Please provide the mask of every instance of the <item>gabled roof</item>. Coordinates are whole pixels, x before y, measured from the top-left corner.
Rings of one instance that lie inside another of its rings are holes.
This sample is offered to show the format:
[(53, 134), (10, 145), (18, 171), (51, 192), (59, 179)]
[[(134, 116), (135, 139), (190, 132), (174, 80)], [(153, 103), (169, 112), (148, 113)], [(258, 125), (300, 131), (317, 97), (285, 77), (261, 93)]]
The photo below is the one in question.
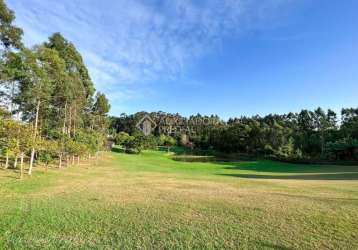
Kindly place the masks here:
[(154, 129), (157, 125), (153, 119), (147, 114), (143, 116), (136, 125), (137, 128), (140, 128), (140, 126), (145, 120), (149, 120), (152, 124)]

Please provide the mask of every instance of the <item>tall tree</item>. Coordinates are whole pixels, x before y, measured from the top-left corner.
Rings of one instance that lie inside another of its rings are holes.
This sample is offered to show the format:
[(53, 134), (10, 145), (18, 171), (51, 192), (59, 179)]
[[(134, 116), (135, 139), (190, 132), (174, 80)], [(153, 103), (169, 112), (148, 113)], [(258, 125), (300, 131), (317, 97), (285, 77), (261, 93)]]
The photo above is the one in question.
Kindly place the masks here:
[[(22, 78), (20, 78), (20, 92), (18, 98), (20, 109), (23, 113), (25, 119), (31, 121), (33, 124), (33, 145), (34, 145), (38, 135), (39, 120), (42, 109), (48, 102), (51, 96), (53, 87), (50, 80), (48, 72), (48, 68), (51, 67), (45, 60), (43, 60), (41, 47), (37, 47), (31, 50), (27, 49), (22, 50), (21, 54), (24, 64), (24, 73)], [(32, 171), (35, 153), (35, 145), (31, 149), (30, 166), (28, 174), (31, 175)]]
[(102, 132), (105, 132), (105, 130), (108, 124), (106, 123), (108, 122), (106, 117), (110, 109), (110, 105), (105, 95), (99, 92), (96, 95), (95, 102), (93, 106), (93, 116), (92, 125), (91, 127), (98, 130)]
[(49, 39), (45, 46), (58, 51), (59, 55), (65, 62), (65, 71), (68, 76), (66, 83), (58, 87), (57, 95), (55, 99), (58, 99), (62, 105), (64, 123), (63, 121), (63, 132), (72, 136), (81, 123), (82, 125), (88, 117), (86, 115), (88, 115), (92, 105), (92, 97), (95, 90), (87, 69), (80, 54), (72, 43), (68, 41), (59, 33), (54, 33)]
[(2, 103), (8, 105), (11, 113), (13, 110), (13, 98), (15, 94), (17, 87), (17, 82), (13, 79), (16, 78), (17, 70), (16, 71), (19, 62), (17, 57), (13, 50), (21, 49), (23, 46), (21, 40), (23, 32), (20, 28), (16, 27), (13, 23), (15, 19), (14, 12), (8, 8), (3, 0), (0, 0), (0, 104)]
[(0, 38), (1, 44), (5, 49), (14, 48), (19, 49), (23, 47), (21, 40), (23, 33), (22, 29), (15, 26), (13, 23), (15, 19), (15, 15), (13, 11), (8, 8), (5, 3), (4, 0), (0, 0)]

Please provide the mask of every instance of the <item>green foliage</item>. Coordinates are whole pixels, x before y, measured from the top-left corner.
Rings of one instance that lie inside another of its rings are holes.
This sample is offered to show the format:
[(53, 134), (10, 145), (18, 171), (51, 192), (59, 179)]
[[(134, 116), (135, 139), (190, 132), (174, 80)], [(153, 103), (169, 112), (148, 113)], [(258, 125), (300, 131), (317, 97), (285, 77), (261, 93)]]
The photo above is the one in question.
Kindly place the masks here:
[(0, 0), (0, 39), (1, 43), (5, 48), (9, 48), (13, 47), (14, 48), (19, 49), (23, 46), (21, 40), (22, 35), (23, 33), (22, 29), (19, 28), (13, 25), (15, 18), (14, 12), (7, 7), (4, 1), (5, 0)]
[(27, 49), (23, 49), (20, 53), (20, 57), (22, 58), (22, 75), (18, 79), (20, 83), (19, 92), (16, 100), (20, 107), (20, 109), (24, 114), (25, 117), (31, 120), (35, 119), (36, 114), (42, 106), (48, 102), (51, 96), (53, 90), (53, 86), (51, 82), (50, 76), (48, 71), (52, 66), (48, 61), (43, 60), (42, 53), (43, 53), (42, 48), (38, 47), (32, 50)]
[(0, 150), (3, 155), (7, 154), (11, 156), (18, 156), (21, 152), (25, 153), (29, 151), (33, 143), (31, 139), (31, 128), (27, 125), (20, 122), (15, 121), (11, 119), (5, 119), (0, 121)]
[(167, 151), (169, 152), (171, 147), (175, 145), (176, 145), (177, 142), (176, 139), (170, 136), (163, 134), (161, 134), (159, 138), (159, 144), (163, 146), (167, 147)]
[(120, 132), (116, 134), (115, 133), (114, 139), (116, 144), (119, 145), (123, 146), (125, 142), (129, 139), (130, 135), (128, 133), (124, 132)]
[(98, 92), (96, 96), (96, 100), (93, 107), (94, 108), (94, 112), (95, 114), (104, 116), (105, 115), (109, 112), (110, 108), (110, 105), (105, 95), (99, 92)]
[[(29, 49), (23, 47), (21, 42), (22, 30), (12, 25), (15, 18), (14, 13), (6, 7), (4, 1), (0, 0), (0, 42), (4, 48), (1, 52), (0, 63), (0, 106), (9, 106), (9, 112), (0, 108), (0, 151), (8, 156), (16, 157), (20, 154), (31, 155), (29, 174), (31, 173), (35, 155), (40, 160), (47, 164), (59, 158), (76, 155), (93, 154), (103, 149), (106, 144), (106, 133), (108, 124), (107, 117), (110, 107), (106, 96), (100, 92), (94, 97), (95, 91), (87, 69), (80, 54), (72, 43), (68, 41), (59, 33), (53, 34), (47, 42)], [(16, 121), (11, 118), (16, 116), (21, 118), (22, 122)]]
[(4, 120), (2, 119), (9, 118), (10, 118), (10, 113), (6, 110), (5, 109), (0, 107), (0, 123)]
[(140, 112), (133, 115), (122, 114), (119, 118), (111, 117), (111, 129), (117, 131), (125, 131), (133, 135), (136, 124), (143, 115), (149, 115), (157, 125), (154, 134), (159, 135), (159, 145), (166, 145), (166, 136), (172, 136), (180, 139), (184, 133), (189, 139), (186, 146), (193, 147), (197, 150), (213, 150), (228, 153), (237, 153), (255, 156), (264, 156), (285, 159), (326, 160), (330, 159), (343, 160), (352, 160), (356, 159), (357, 146), (345, 146), (340, 154), (332, 152), (332, 145), (337, 142), (358, 139), (358, 108), (342, 109), (342, 123), (340, 127), (337, 121), (337, 116), (335, 112), (319, 108), (313, 111), (303, 110), (298, 113), (291, 113), (283, 115), (277, 115), (271, 114), (264, 117), (257, 116), (233, 118), (224, 123), (218, 116), (203, 116), (199, 114), (188, 118), (175, 114), (170, 114), (162, 112), (150, 113)]
[(159, 144), (159, 138), (157, 136), (151, 135), (147, 135), (149, 136), (144, 136), (142, 137), (143, 141), (143, 148), (146, 149), (156, 149)]
[(137, 154), (141, 152), (143, 150), (144, 146), (143, 147), (144, 143), (143, 136), (138, 134), (137, 135), (131, 136), (130, 135), (126, 141), (125, 141), (123, 145), (127, 153), (133, 153)]
[(144, 149), (154, 149), (158, 146), (158, 142), (159, 138), (153, 135), (145, 136), (140, 132), (136, 131), (132, 136), (125, 132), (120, 132), (115, 134), (114, 137), (115, 143), (120, 146), (124, 148), (126, 152), (131, 153), (138, 153), (142, 151)]
[(346, 138), (332, 142), (328, 142), (326, 146), (327, 155), (335, 160), (340, 160), (353, 159), (358, 160), (358, 154), (357, 156), (358, 148), (358, 139)]
[(38, 151), (39, 159), (47, 165), (54, 161), (55, 158), (57, 158), (59, 150), (59, 141), (54, 140), (50, 140), (43, 139), (39, 140)]
[(77, 132), (74, 138), (74, 141), (76, 144), (77, 149), (75, 150), (76, 154), (93, 153), (94, 153), (100, 150), (103, 150), (105, 145), (106, 140), (105, 135), (102, 134), (98, 132), (88, 129), (81, 130), (77, 131)]
[(170, 147), (175, 145), (176, 144), (176, 140), (173, 137), (162, 134), (161, 134), (159, 138), (159, 141), (160, 145)]
[(81, 92), (76, 92), (76, 97), (82, 101), (84, 100), (88, 101), (90, 97), (94, 94), (95, 90), (87, 69), (83, 61), (82, 57), (73, 44), (65, 39), (60, 33), (54, 33), (49, 39), (49, 41), (44, 45), (49, 48), (57, 51), (65, 63), (66, 73), (68, 73), (71, 80), (70, 79), (72, 86)]
[(120, 132), (115, 134), (114, 137), (115, 143), (120, 146), (124, 148), (126, 152), (131, 153), (139, 153), (144, 149), (155, 149), (158, 145), (159, 138), (153, 135), (146, 136), (142, 133), (138, 131), (135, 131), (132, 136), (125, 132)]

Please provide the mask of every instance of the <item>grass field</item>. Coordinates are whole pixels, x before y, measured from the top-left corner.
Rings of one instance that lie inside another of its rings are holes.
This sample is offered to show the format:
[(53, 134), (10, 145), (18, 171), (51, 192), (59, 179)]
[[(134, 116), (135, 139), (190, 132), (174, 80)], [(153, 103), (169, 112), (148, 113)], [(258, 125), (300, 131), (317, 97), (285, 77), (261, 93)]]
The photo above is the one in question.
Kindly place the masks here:
[(358, 167), (297, 165), (267, 161), (237, 162), (221, 162), (194, 163), (173, 161), (166, 153), (148, 151), (138, 155), (129, 155), (118, 153), (110, 153), (96, 166), (83, 165), (60, 170), (52, 169), (46, 173), (40, 169), (36, 170), (33, 177), (21, 181), (17, 179), (17, 173), (0, 170), (0, 249), (178, 249), (358, 249)]

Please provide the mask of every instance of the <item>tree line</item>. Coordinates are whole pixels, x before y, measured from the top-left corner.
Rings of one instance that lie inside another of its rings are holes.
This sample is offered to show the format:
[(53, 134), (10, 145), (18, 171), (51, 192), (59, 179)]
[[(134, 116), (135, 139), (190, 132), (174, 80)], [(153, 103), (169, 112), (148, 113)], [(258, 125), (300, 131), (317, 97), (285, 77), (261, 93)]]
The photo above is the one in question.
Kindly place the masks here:
[[(212, 150), (227, 153), (238, 153), (248, 155), (273, 157), (281, 159), (316, 161), (320, 160), (341, 161), (339, 160), (350, 161), (358, 160), (358, 108), (341, 109), (340, 122), (335, 111), (318, 108), (314, 111), (304, 110), (298, 113), (290, 113), (282, 115), (272, 114), (263, 117), (259, 116), (234, 118), (224, 121), (215, 115), (209, 116), (195, 115), (188, 118), (175, 114), (170, 114), (162, 112), (155, 112), (147, 114), (158, 124), (152, 136), (159, 136), (163, 134), (176, 138), (179, 145), (184, 134), (188, 135), (188, 140), (183, 144), (202, 150)], [(112, 133), (123, 132), (136, 135), (136, 122), (147, 113), (141, 112), (132, 115), (123, 114), (119, 117), (112, 117), (110, 126)]]
[(45, 42), (26, 49), (22, 42), (23, 30), (13, 24), (15, 17), (14, 12), (7, 7), (3, 0), (0, 1), (0, 153), (5, 168), (20, 166), (22, 175), (24, 159), (28, 158), (29, 165), (27, 174), (31, 175), (36, 160), (47, 165), (58, 160), (58, 166), (62, 167), (64, 163), (68, 164), (80, 161), (80, 157), (93, 155), (105, 146), (108, 122), (107, 117), (110, 107), (105, 95), (96, 91), (87, 69), (80, 54), (72, 42), (67, 40), (59, 33), (55, 33)]

